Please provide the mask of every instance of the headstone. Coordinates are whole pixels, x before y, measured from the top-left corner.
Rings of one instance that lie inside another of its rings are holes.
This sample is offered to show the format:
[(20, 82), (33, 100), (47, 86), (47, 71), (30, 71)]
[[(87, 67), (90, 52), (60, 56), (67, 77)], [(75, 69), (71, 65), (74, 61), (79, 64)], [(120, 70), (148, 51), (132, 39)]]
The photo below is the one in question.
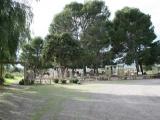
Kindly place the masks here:
[(105, 72), (109, 81), (111, 78), (111, 73), (112, 75), (111, 70), (111, 66), (105, 66)]
[(118, 67), (117, 71), (118, 77), (121, 79), (125, 77), (124, 69), (124, 65), (123, 64), (119, 64), (118, 66), (117, 64), (117, 69)]

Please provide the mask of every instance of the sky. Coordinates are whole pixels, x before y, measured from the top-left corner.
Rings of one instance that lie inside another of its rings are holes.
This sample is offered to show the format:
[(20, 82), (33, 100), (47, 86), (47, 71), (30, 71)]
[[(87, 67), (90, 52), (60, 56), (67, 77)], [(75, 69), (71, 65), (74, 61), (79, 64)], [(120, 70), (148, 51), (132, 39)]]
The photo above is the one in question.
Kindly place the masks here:
[[(41, 0), (38, 2), (33, 2), (32, 4), (34, 16), (32, 25), (31, 26), (32, 36), (40, 36), (44, 38), (48, 33), (48, 29), (55, 15), (62, 11), (65, 5), (70, 3), (71, 2), (75, 1), (79, 2), (84, 3), (85, 0)], [(143, 12), (146, 14), (152, 15), (151, 16), (151, 20), (155, 28), (155, 32), (157, 36), (156, 40), (160, 40), (160, 0), (104, 0), (108, 8), (111, 13), (110, 19), (113, 19), (116, 11), (121, 9), (126, 6), (138, 8)]]

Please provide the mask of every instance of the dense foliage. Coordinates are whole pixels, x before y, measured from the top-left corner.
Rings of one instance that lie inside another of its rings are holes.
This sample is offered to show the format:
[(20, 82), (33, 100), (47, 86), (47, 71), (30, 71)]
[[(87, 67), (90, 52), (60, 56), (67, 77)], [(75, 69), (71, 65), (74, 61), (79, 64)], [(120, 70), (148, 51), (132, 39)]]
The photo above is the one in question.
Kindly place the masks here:
[[(55, 16), (50, 26), (49, 31), (49, 36), (59, 35), (67, 32), (71, 37), (78, 41), (79, 45), (81, 49), (81, 54), (79, 54), (80, 58), (77, 59), (76, 62), (72, 62), (72, 67), (84, 68), (84, 73), (87, 66), (95, 70), (99, 67), (103, 67), (107, 64), (125, 63), (129, 65), (135, 63), (137, 70), (137, 74), (141, 69), (143, 75), (143, 66), (154, 65), (152, 64), (158, 63), (159, 45), (157, 42), (154, 42), (156, 36), (154, 32), (154, 27), (151, 21), (151, 16), (143, 13), (137, 8), (132, 8), (126, 7), (116, 12), (115, 17), (112, 22), (109, 19), (110, 13), (107, 7), (103, 1), (99, 1), (93, 0), (95, 1), (88, 1), (83, 4), (81, 3), (73, 2), (65, 6), (64, 10)], [(53, 48), (49, 50), (49, 51), (54, 53)], [(65, 56), (61, 53), (59, 57)], [(63, 46), (67, 45), (67, 43), (63, 43)], [(50, 43), (52, 47), (54, 43)], [(54, 58), (57, 56), (53, 54)]]
[(95, 1), (88, 1), (83, 4), (81, 3), (73, 2), (65, 6), (64, 10), (55, 16), (50, 26), (49, 30), (51, 35), (55, 34), (59, 34), (67, 32), (69, 34), (76, 40), (79, 41), (80, 46), (82, 50), (82, 53), (80, 59), (78, 59), (77, 63), (76, 61), (74, 66), (78, 66), (80, 68), (84, 67), (84, 73), (86, 68), (85, 66), (96, 68), (102, 64), (102, 61), (100, 62), (101, 57), (102, 59), (104, 54), (102, 54), (103, 49), (108, 48), (109, 44), (108, 45), (109, 40), (110, 22), (108, 19), (110, 15), (110, 13), (107, 7), (103, 1), (99, 1), (93, 0)]
[(35, 74), (39, 72), (38, 71), (41, 67), (42, 69), (42, 51), (44, 42), (42, 38), (40, 37), (35, 37), (35, 38), (30, 41), (30, 42), (23, 45), (22, 48), (22, 52), (20, 56), (20, 60), (24, 62), (25, 64), (26, 69), (29, 69), (34, 71), (35, 75), (37, 75)]
[(30, 8), (27, 4), (20, 2), (17, 1), (19, 0), (0, 0), (0, 79), (2, 78), (3, 70), (3, 66), (2, 62), (6, 61), (5, 62), (7, 63), (9, 61), (15, 60), (17, 55), (16, 54), (18, 48), (20, 44), (21, 43), (26, 40), (29, 36), (29, 28), (31, 21), (32, 17), (32, 13)]
[(115, 17), (113, 21), (113, 27), (114, 33), (112, 37), (113, 49), (117, 54), (121, 55), (122, 59), (122, 62), (129, 64), (135, 63), (136, 64), (137, 72), (139, 72), (139, 65), (141, 69), (142, 74), (143, 72), (143, 70), (142, 65), (147, 64), (145, 60), (146, 58), (147, 60), (149, 56), (144, 55), (147, 53), (149, 55), (151, 54), (146, 52), (149, 52), (148, 49), (149, 48), (154, 46), (152, 44), (156, 36), (154, 32), (154, 28), (152, 24), (150, 15), (147, 15), (143, 13), (138, 9), (136, 8), (132, 8), (126, 7), (121, 10), (117, 11)]

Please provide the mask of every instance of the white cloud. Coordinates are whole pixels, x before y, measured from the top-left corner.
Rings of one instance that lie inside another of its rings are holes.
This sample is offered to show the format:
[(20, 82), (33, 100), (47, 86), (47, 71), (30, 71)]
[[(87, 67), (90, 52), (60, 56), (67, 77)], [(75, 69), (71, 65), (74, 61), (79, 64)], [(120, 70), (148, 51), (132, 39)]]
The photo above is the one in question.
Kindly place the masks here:
[[(46, 36), (48, 32), (48, 28), (55, 14), (59, 13), (63, 9), (65, 5), (73, 1), (74, 0), (39, 0), (41, 1), (37, 3), (33, 3), (34, 21), (31, 27), (32, 30), (34, 34), (32, 35), (36, 36), (40, 36), (44, 37)], [(160, 14), (159, 16), (160, 6), (159, 8), (160, 1), (158, 0), (105, 0), (108, 7), (111, 13), (111, 18), (115, 17), (114, 16), (114, 14), (117, 10), (121, 9), (126, 6), (139, 8), (142, 12), (146, 13), (151, 15), (151, 19), (155, 28), (155, 33), (156, 33), (158, 37), (157, 39), (160, 39)], [(78, 2), (83, 2), (86, 0), (75, 0)]]

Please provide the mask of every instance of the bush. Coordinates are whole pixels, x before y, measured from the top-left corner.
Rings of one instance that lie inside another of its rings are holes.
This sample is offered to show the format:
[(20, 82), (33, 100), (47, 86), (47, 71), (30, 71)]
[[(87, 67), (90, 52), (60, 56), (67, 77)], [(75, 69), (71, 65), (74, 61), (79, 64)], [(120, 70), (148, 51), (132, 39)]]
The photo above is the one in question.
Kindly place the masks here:
[(59, 83), (59, 79), (54, 79), (54, 83)]
[(62, 84), (66, 84), (67, 82), (67, 80), (61, 80)]
[(19, 81), (19, 85), (33, 85), (34, 83), (33, 79), (32, 81), (21, 79), (23, 80)]
[(79, 80), (78, 79), (74, 79), (73, 82), (73, 83), (77, 84)]
[(81, 82), (79, 80), (75, 78), (76, 79), (72, 79), (71, 78), (70, 83), (79, 84)]
[(14, 75), (10, 74), (11, 73), (6, 73), (5, 76), (5, 78), (14, 79)]
[(24, 80), (23, 78), (20, 82), (19, 80), (19, 85), (24, 85)]
[(4, 78), (0, 78), (0, 85), (3, 85), (4, 81), (5, 82)]

